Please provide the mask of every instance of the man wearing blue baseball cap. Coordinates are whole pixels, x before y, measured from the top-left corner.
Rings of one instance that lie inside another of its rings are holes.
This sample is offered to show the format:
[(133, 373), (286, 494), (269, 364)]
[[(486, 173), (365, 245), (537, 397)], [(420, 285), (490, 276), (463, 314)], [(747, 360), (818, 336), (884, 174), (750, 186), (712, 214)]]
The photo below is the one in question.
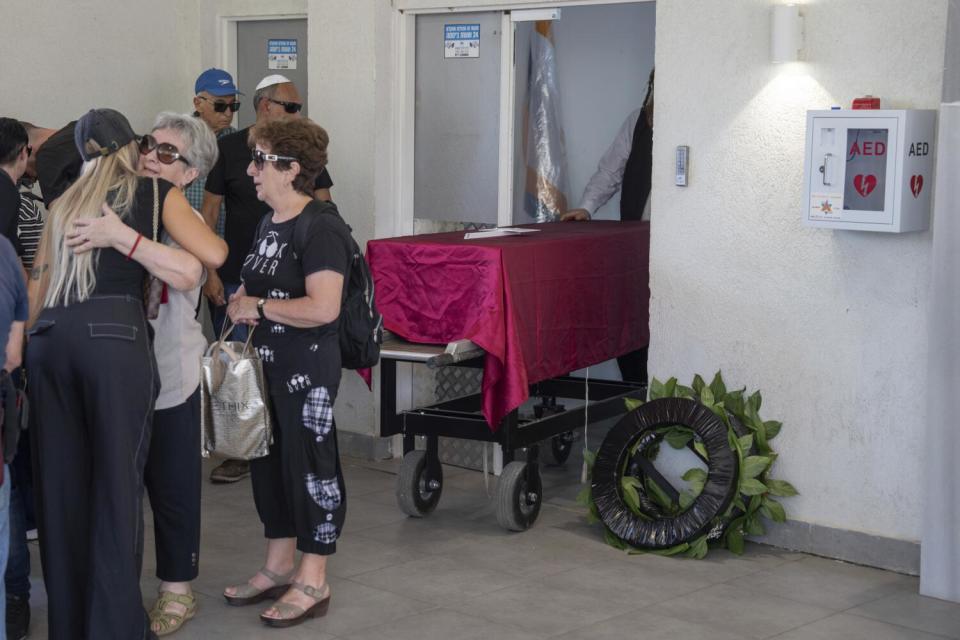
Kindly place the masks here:
[[(234, 115), (240, 108), (238, 97), (240, 93), (234, 83), (232, 76), (226, 70), (211, 68), (200, 74), (195, 83), (195, 95), (193, 102), (196, 114), (219, 136), (231, 125)], [(195, 208), (200, 209), (199, 204)]]

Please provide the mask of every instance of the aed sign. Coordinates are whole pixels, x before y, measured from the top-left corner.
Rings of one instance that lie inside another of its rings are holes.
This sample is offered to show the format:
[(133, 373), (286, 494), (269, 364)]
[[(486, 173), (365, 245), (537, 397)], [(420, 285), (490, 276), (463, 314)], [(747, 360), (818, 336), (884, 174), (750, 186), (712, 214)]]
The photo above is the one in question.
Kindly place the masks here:
[(472, 23), (468, 24), (444, 24), (444, 58), (478, 58), (480, 51), (480, 23)]
[(804, 223), (809, 226), (840, 229), (879, 231), (896, 233), (926, 229), (929, 223), (931, 180), (933, 168), (932, 152), (935, 129), (935, 110), (832, 110), (808, 112), (805, 164)]

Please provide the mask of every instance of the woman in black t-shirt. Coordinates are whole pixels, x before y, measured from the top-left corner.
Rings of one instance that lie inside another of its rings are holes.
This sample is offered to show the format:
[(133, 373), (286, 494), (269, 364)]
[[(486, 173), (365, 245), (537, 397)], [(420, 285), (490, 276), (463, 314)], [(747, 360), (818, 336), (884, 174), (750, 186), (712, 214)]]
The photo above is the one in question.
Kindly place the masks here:
[[(255, 502), (268, 541), (265, 566), (245, 584), (227, 588), (224, 593), (228, 603), (241, 606), (284, 595), (259, 617), (268, 626), (287, 627), (326, 613), (331, 593), (326, 580), (326, 558), (333, 553), (344, 521), (346, 503), (333, 419), (333, 405), (341, 376), (338, 324), (348, 264), (348, 229), (338, 215), (324, 213), (311, 196), (315, 176), (326, 166), (328, 134), (316, 124), (302, 119), (264, 123), (250, 133), (253, 159), (248, 168), (258, 195), (273, 210), (262, 219), (242, 270), (243, 285), (231, 299), (227, 312), (233, 322), (256, 326), (253, 341), (262, 360), (270, 393), (275, 441), (267, 457), (250, 462)], [(295, 550), (303, 552), (300, 563), (295, 566)]]
[[(192, 211), (183, 194), (166, 181), (137, 177), (139, 155), (137, 140), (125, 117), (109, 109), (92, 110), (77, 122), (75, 133), (77, 147), (86, 162), (84, 173), (52, 206), (31, 275), (31, 306), (34, 311), (27, 356), (30, 395), (36, 421), (38, 496), (41, 554), (48, 601), (49, 638), (53, 640), (83, 638), (151, 638), (139, 588), (142, 553), (142, 494), (153, 407), (159, 385), (143, 307), (143, 283), (147, 271), (165, 280), (187, 277), (192, 265), (198, 282), (201, 263), (218, 265), (226, 258), (226, 246)], [(102, 214), (119, 215), (130, 231), (108, 248), (97, 249), (85, 232), (85, 222)], [(158, 233), (163, 228), (197, 260), (152, 241), (156, 207)]]

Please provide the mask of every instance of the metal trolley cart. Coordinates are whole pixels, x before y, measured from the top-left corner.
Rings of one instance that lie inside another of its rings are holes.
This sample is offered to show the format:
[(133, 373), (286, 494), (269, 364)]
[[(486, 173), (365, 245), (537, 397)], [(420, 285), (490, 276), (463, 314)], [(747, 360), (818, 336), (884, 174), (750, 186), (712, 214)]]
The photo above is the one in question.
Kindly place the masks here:
[[(542, 445), (546, 457), (555, 462), (564, 462), (572, 449), (572, 430), (583, 425), (587, 405), (591, 420), (602, 420), (625, 413), (624, 397), (644, 398), (646, 387), (621, 381), (589, 380), (565, 376), (546, 379), (530, 385), (530, 397), (540, 398), (532, 419), (520, 417), (518, 409), (511, 411), (501, 422), (498, 429), (492, 430), (481, 413), (481, 394), (475, 394), (419, 408), (398, 412), (396, 402), (396, 362), (419, 363), (431, 368), (446, 366), (482, 367), (485, 351), (466, 339), (443, 346), (413, 343), (388, 335), (382, 347), (380, 369), (381, 397), (380, 434), (383, 438), (402, 433), (404, 455), (397, 481), (396, 493), (399, 507), (410, 516), (423, 517), (435, 509), (442, 495), (443, 475), (438, 453), (439, 436), (497, 443), (502, 447), (504, 466), (497, 488), (496, 511), (499, 524), (507, 530), (522, 531), (531, 527), (538, 517), (543, 496), (539, 462)], [(590, 401), (571, 409), (565, 409), (556, 402), (559, 397)], [(415, 450), (415, 436), (425, 436), (426, 449)], [(524, 460), (516, 459), (524, 449)]]

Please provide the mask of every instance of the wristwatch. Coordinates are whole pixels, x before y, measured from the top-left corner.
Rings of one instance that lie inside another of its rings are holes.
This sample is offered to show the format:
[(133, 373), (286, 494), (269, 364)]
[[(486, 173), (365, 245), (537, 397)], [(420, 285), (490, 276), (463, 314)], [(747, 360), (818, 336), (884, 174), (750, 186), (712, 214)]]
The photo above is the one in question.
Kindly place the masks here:
[(260, 298), (257, 302), (257, 311), (260, 318), (264, 320), (266, 319), (264, 311), (264, 307), (267, 300), (264, 298)]

